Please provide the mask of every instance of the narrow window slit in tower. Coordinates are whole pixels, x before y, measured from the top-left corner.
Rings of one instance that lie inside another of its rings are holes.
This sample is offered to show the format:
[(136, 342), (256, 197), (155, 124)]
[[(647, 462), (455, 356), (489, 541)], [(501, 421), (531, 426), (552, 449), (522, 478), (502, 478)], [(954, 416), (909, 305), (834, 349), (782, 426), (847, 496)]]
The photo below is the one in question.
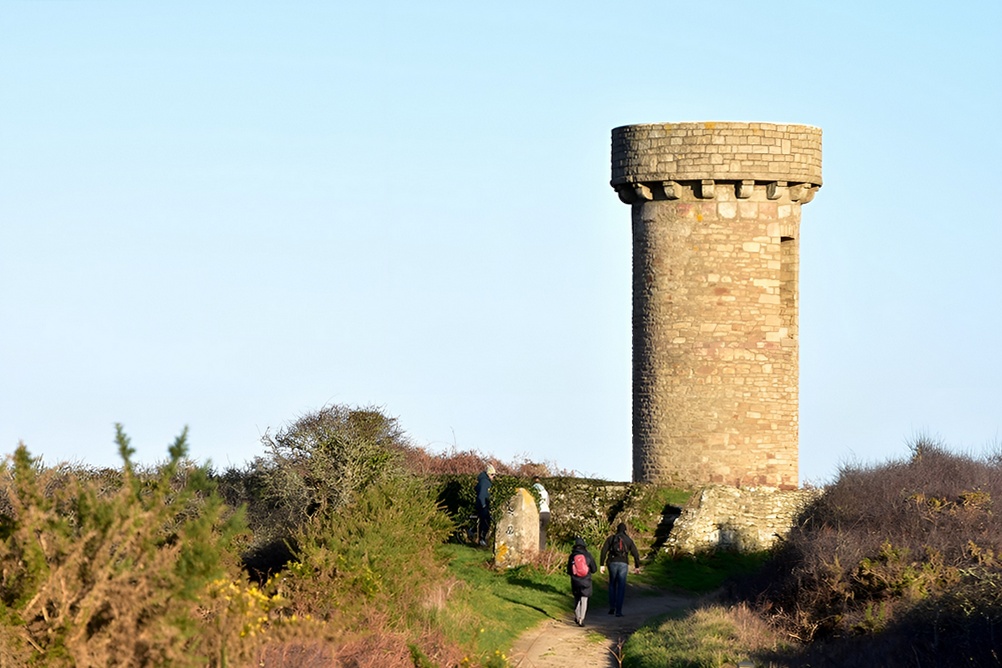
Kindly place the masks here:
[(799, 251), (798, 240), (794, 237), (784, 237), (780, 237), (780, 281), (781, 315), (788, 338), (798, 339), (798, 283)]

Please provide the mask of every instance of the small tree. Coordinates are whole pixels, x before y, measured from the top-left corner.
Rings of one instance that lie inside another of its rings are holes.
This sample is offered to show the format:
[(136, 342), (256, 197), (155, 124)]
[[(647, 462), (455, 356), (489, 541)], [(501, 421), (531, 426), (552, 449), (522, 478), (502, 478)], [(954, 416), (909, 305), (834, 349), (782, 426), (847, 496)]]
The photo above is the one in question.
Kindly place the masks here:
[(402, 447), (406, 445), (405, 437), (395, 418), (389, 418), (374, 407), (357, 409), (341, 405), (331, 405), (300, 417), (273, 436), (266, 434), (261, 440), (271, 456), (256, 459), (255, 465), (263, 473), (265, 500), (284, 510), (292, 523), (298, 524), (323, 507), (335, 509), (345, 506), (356, 492), (397, 468)]

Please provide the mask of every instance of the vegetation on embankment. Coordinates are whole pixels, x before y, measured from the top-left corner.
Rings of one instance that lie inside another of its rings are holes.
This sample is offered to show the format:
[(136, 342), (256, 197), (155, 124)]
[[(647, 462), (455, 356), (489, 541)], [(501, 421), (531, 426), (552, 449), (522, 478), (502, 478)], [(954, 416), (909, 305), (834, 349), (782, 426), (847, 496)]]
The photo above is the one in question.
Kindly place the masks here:
[[(564, 567), (571, 529), (553, 531), (550, 549), (529, 566), (502, 572), (492, 570), (489, 551), (452, 543), (470, 510), (461, 499), (450, 515), (443, 506), (449, 481), (471, 497), (475, 475), (490, 461), (499, 471), (494, 498), (501, 498), (539, 473), (557, 489), (562, 484), (543, 463), (508, 464), (470, 452), (431, 455), (411, 446), (396, 421), (376, 409), (330, 406), (298, 418), (264, 440), (266, 454), (243, 468), (218, 473), (189, 459), (186, 430), (169, 448), (167, 461), (147, 469), (133, 464), (130, 440), (120, 425), (115, 432), (123, 467), (98, 470), (80, 464), (45, 466), (21, 444), (0, 468), (0, 666), (300, 666), (504, 666), (505, 652), (520, 632), (547, 617), (564, 613), (570, 594)], [(615, 513), (639, 525), (660, 512), (663, 499), (626, 487)]]
[[(378, 410), (331, 406), (299, 418), (265, 439), (266, 454), (242, 469), (218, 473), (188, 460), (187, 432), (180, 433), (162, 464), (144, 469), (133, 464), (130, 440), (120, 426), (115, 435), (123, 463), (119, 470), (94, 470), (81, 465), (44, 467), (22, 444), (0, 468), (0, 666), (355, 666), (507, 666), (505, 653), (521, 632), (548, 617), (564, 617), (569, 607), (569, 585), (564, 570), (568, 542), (580, 533), (595, 547), (610, 525), (625, 520), (645, 550), (654, 555), (666, 513), (684, 501), (685, 493), (635, 485), (611, 485), (556, 475), (546, 465), (527, 461), (509, 464), (471, 452), (431, 455), (411, 446), (396, 422)], [(908, 460), (874, 467), (849, 467), (803, 515), (787, 541), (769, 555), (716, 554), (674, 558), (660, 553), (632, 583), (695, 592), (718, 590), (731, 574), (754, 572), (755, 576), (724, 587), (729, 596), (680, 619), (663, 620), (634, 635), (625, 648), (625, 666), (726, 666), (748, 657), (764, 666), (999, 665), (1002, 613), (1002, 528), (993, 504), (1002, 497), (1002, 456), (976, 460), (921, 441)], [(499, 469), (495, 499), (541, 474), (565, 519), (553, 526), (551, 546), (534, 564), (499, 572), (490, 567), (490, 552), (460, 543), (472, 501), (472, 479), (489, 462)]]
[(778, 546), (755, 574), (728, 586), (726, 596), (683, 619), (665, 620), (638, 633), (627, 644), (625, 666), (727, 666), (748, 658), (760, 666), (867, 668), (874, 666), (997, 666), (1002, 664), (1002, 515), (997, 506), (1002, 497), (1002, 454), (979, 458), (948, 452), (940, 445), (921, 438), (912, 446), (909, 458), (873, 466), (843, 466), (836, 481), (802, 514), (788, 539)]
[(188, 460), (186, 431), (171, 445), (167, 462), (145, 470), (134, 466), (128, 437), (119, 425), (116, 437), (124, 465), (118, 470), (93, 470), (80, 465), (45, 467), (21, 444), (0, 470), (0, 666), (202, 666), (459, 665), (469, 642), (449, 636), (440, 620), (455, 582), (438, 550), (452, 531), (452, 522), (439, 508), (433, 490), (401, 466), (402, 431), (377, 410), (330, 407), (298, 419), (266, 441), (268, 453), (243, 470), (217, 474)]

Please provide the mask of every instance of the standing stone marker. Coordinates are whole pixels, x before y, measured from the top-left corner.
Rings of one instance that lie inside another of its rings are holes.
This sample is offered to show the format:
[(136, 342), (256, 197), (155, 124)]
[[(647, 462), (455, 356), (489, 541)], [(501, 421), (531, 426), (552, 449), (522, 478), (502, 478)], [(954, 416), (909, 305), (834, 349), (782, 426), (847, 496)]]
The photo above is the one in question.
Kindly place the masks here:
[(500, 567), (514, 567), (525, 563), (538, 552), (539, 542), (539, 512), (535, 499), (529, 491), (523, 488), (517, 488), (513, 497), (505, 504), (502, 517), (498, 521), (495, 534), (495, 564)]

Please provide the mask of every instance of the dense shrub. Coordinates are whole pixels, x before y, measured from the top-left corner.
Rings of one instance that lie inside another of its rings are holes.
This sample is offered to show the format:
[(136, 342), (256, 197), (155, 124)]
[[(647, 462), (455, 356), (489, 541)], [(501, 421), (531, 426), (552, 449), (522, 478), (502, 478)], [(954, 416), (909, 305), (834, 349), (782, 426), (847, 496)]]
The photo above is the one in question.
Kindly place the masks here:
[(445, 540), (452, 523), (438, 508), (425, 485), (411, 476), (386, 477), (358, 491), (354, 499), (336, 511), (328, 510), (315, 514), (296, 530), (296, 557), (282, 577), (282, 591), (300, 614), (333, 615), (349, 620), (364, 619), (369, 610), (389, 617), (392, 623), (405, 622), (405, 616), (420, 608), (425, 599), (426, 587), (441, 580), (445, 570), (433, 550)]
[[(434, 549), (445, 541), (453, 526), (449, 516), (440, 510), (430, 485), (407, 470), (406, 454), (412, 447), (397, 422), (376, 409), (332, 405), (302, 416), (263, 441), (268, 454), (243, 471), (228, 471), (223, 477), (228, 498), (247, 502), (250, 524), (257, 537), (244, 559), (247, 565), (269, 579), (275, 595), (288, 602), (288, 613), (320, 623), (334, 665), (369, 665), (366, 653), (384, 662), (395, 656), (423, 656), (448, 664), (460, 652), (435, 629), (436, 608), (445, 601), (438, 591), (449, 586), (444, 565)], [(296, 642), (266, 646), (268, 656), (273, 656), (277, 647), (298, 646)]]
[[(997, 662), (1002, 650), (1002, 515), (996, 505), (1002, 500), (1002, 467), (997, 459), (982, 460), (948, 452), (938, 444), (923, 439), (913, 444), (911, 458), (874, 467), (843, 467), (837, 480), (801, 516), (796, 527), (758, 578), (737, 590), (794, 637), (814, 644), (809, 665), (821, 665), (819, 655), (833, 654), (832, 641), (855, 647), (851, 639), (868, 638), (864, 663), (848, 663), (857, 652), (849, 651), (832, 665), (895, 665), (894, 653), (908, 647), (907, 665), (926, 665), (927, 659), (942, 665), (979, 665), (978, 660)], [(886, 647), (887, 658), (873, 654)]]
[(328, 405), (318, 410), (304, 414), (278, 430), (274, 435), (266, 433), (261, 441), (267, 453), (243, 468), (231, 468), (216, 477), (222, 495), (231, 506), (244, 507), (252, 536), (242, 555), (244, 564), (255, 579), (262, 584), (295, 556), (295, 531), (318, 512), (335, 511), (352, 500), (357, 492), (383, 477), (400, 471), (404, 451), (411, 447), (395, 418), (388, 417), (375, 407), (358, 408), (342, 405)]
[(292, 522), (299, 523), (321, 508), (336, 510), (349, 502), (354, 494), (387, 473), (399, 469), (400, 447), (406, 444), (403, 432), (394, 418), (389, 418), (374, 408), (353, 408), (341, 405), (328, 405), (314, 412), (307, 413), (280, 430), (273, 436), (266, 434), (262, 440), (268, 455), (256, 461), (262, 480), (262, 492), (266, 501), (285, 511)]
[(452, 521), (440, 509), (428, 484), (405, 470), (401, 450), (407, 444), (395, 421), (372, 409), (358, 410), (334, 406), (300, 418), (271, 440), (271, 459), (258, 469), (267, 471), (265, 498), (287, 508), (290, 519), (288, 541), (290, 557), (275, 581), (276, 593), (288, 602), (291, 613), (323, 622), (327, 634), (336, 639), (332, 647), (339, 665), (372, 665), (414, 655), (447, 662), (459, 656), (459, 650), (434, 630), (435, 601), (444, 602), (436, 593), (448, 579), (441, 559), (434, 551), (452, 531)]
[[(405, 663), (456, 665), (464, 655), (456, 641), (447, 639), (436, 620), (454, 583), (433, 549), (441, 545), (452, 526), (425, 481), (404, 471), (399, 450), (406, 440), (394, 421), (372, 410), (331, 407), (296, 420), (270, 440), (271, 452), (249, 467), (217, 475), (186, 460), (186, 432), (171, 446), (169, 462), (145, 472), (134, 468), (128, 439), (119, 427), (117, 436), (123, 459), (122, 470), (93, 472), (81, 467), (45, 468), (21, 446), (0, 473), (0, 666), (144, 666), (302, 665), (302, 661), (349, 666), (383, 665), (395, 656)], [(284, 549), (256, 583), (249, 582), (238, 565), (260, 538), (248, 538), (239, 505), (247, 504), (259, 532)]]

